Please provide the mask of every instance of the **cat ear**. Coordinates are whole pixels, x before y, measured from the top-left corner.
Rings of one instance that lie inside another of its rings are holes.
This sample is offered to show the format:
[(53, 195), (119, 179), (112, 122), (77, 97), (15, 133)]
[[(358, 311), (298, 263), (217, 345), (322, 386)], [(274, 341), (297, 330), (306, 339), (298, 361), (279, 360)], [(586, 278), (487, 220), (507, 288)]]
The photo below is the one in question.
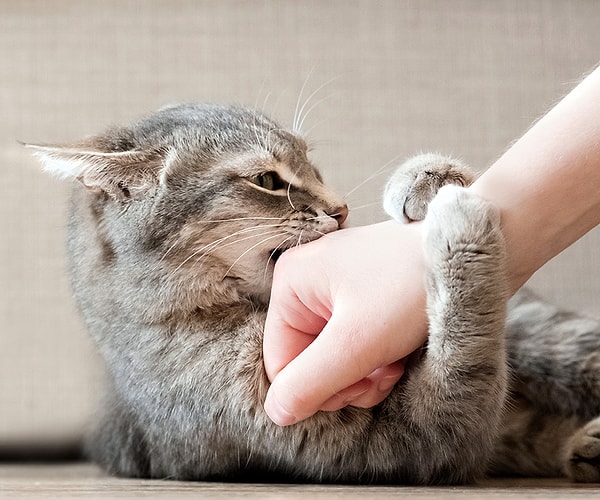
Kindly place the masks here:
[(90, 190), (94, 192), (102, 192), (119, 201), (139, 198), (150, 189), (159, 184), (159, 178), (164, 162), (164, 152), (160, 150), (143, 151), (133, 150), (128, 151), (106, 152), (96, 150), (92, 147), (25, 144), (42, 163), (45, 170), (60, 178), (70, 180), (77, 180)]

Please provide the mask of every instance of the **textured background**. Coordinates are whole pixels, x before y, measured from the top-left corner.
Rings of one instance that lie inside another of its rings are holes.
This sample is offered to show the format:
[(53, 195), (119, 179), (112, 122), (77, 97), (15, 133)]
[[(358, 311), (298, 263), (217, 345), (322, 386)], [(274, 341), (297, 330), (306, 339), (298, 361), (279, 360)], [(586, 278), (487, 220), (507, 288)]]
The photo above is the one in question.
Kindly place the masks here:
[[(257, 107), (290, 125), (298, 100), (314, 107), (304, 124), (316, 148), (312, 156), (330, 183), (345, 194), (385, 165), (424, 149), (457, 154), (482, 170), (600, 60), (600, 2), (536, 0), (443, 1), (271, 0), (260, 1), (104, 0), (89, 1), (3, 0), (0, 6), (0, 408), (0, 448), (19, 443), (54, 443), (79, 435), (99, 390), (99, 366), (72, 304), (65, 272), (63, 242), (69, 187), (45, 175), (17, 141), (69, 141), (99, 131), (112, 123), (127, 121), (167, 103), (189, 100), (233, 102)], [(537, 289), (569, 305), (600, 315), (600, 232), (595, 230), (540, 271), (532, 280)], [(348, 196), (354, 225), (382, 219), (378, 204), (385, 176), (376, 176)]]

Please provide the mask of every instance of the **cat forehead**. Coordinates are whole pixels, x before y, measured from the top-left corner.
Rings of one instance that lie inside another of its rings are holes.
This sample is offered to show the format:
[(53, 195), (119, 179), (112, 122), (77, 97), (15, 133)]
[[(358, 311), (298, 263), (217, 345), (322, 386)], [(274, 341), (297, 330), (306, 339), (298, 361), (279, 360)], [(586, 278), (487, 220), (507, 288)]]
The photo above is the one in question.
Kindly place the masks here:
[(212, 152), (218, 154), (228, 150), (240, 151), (261, 149), (279, 158), (306, 154), (307, 146), (305, 139), (282, 127), (267, 117), (256, 111), (241, 107), (204, 104), (187, 104), (163, 109), (129, 126), (126, 131), (133, 136), (136, 147), (143, 149), (160, 144), (177, 148), (181, 152), (186, 151), (206, 154)]
[(210, 104), (190, 103), (164, 108), (132, 124), (131, 128), (138, 139), (152, 141), (160, 138), (174, 140), (192, 140), (204, 136), (219, 136), (221, 141), (239, 141), (251, 136), (257, 140), (268, 141), (270, 132), (282, 130), (278, 124), (256, 111), (241, 107)]

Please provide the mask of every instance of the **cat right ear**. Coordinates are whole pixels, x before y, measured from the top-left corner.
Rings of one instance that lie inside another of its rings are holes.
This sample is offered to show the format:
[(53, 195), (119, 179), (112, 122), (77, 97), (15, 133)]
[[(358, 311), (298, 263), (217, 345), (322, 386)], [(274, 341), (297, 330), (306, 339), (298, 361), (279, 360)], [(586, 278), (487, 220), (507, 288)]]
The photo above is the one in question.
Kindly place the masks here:
[(160, 172), (164, 164), (164, 153), (160, 150), (143, 151), (133, 150), (128, 151), (106, 152), (87, 147), (72, 146), (24, 144), (28, 148), (33, 150), (33, 154), (42, 162), (44, 170), (62, 179), (79, 181), (88, 189), (93, 192), (106, 194), (112, 198), (121, 201), (139, 198), (151, 188), (158, 185)]

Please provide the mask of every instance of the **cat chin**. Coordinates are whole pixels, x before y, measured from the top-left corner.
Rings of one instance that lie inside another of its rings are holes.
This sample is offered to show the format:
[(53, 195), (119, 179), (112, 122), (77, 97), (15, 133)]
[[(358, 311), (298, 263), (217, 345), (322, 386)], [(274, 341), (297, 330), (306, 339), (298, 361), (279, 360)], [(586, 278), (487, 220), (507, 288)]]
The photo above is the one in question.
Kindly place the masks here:
[(259, 272), (247, 270), (243, 271), (237, 276), (228, 276), (230, 286), (235, 287), (240, 298), (243, 297), (250, 298), (252, 302), (268, 305), (270, 299), (270, 295), (275, 263), (271, 258), (267, 257), (268, 260), (263, 261), (263, 264), (258, 265)]

